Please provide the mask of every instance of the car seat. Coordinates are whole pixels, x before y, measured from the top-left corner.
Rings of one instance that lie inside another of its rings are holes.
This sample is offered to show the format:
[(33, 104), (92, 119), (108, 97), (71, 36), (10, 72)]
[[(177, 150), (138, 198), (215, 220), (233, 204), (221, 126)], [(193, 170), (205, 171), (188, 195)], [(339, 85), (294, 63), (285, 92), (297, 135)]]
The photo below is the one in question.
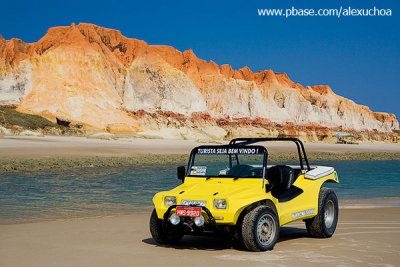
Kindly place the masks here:
[(290, 167), (285, 165), (277, 165), (268, 169), (267, 175), (267, 179), (271, 185), (271, 191), (272, 195), (277, 196), (281, 195), (282, 194), (290, 189), (295, 179), (294, 169)]

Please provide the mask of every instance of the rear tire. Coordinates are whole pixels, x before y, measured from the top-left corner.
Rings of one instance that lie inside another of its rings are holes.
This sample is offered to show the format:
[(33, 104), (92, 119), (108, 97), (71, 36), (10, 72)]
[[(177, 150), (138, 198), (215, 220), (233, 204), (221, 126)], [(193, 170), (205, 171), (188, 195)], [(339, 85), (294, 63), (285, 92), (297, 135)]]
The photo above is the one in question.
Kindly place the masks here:
[(279, 232), (280, 228), (279, 221), (277, 214), (270, 208), (266, 206), (259, 206), (249, 212), (244, 216), (242, 224), (242, 239), (245, 246), (248, 250), (253, 251), (263, 251), (272, 250), (279, 236)]
[(333, 190), (328, 188), (322, 187), (319, 192), (318, 209), (318, 214), (314, 217), (310, 219), (305, 220), (307, 230), (310, 235), (314, 237), (323, 238), (328, 238), (332, 236), (335, 231), (337, 225), (338, 219), (338, 200), (336, 195)]
[(157, 214), (155, 209), (154, 209), (151, 215), (150, 221), (149, 226), (150, 224), (150, 231), (153, 238), (157, 243), (162, 244), (177, 244), (182, 238), (184, 234), (183, 233), (176, 230), (170, 229), (169, 230), (167, 226), (163, 227), (163, 221), (159, 219), (158, 220)]

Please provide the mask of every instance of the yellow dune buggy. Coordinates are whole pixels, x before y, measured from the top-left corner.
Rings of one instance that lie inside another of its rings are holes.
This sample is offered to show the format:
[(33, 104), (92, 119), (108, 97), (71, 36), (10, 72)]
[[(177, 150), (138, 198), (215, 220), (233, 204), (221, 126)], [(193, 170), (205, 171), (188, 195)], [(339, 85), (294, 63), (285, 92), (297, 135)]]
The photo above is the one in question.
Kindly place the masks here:
[[(161, 244), (171, 244), (178, 243), (184, 235), (200, 235), (209, 232), (227, 233), (240, 242), (250, 251), (264, 251), (273, 249), (279, 235), (280, 226), (299, 220), (304, 220), (309, 234), (314, 237), (331, 237), (335, 231), (338, 219), (338, 200), (333, 190), (321, 186), (326, 182), (338, 183), (338, 177), (334, 168), (323, 166), (310, 166), (302, 142), (296, 138), (238, 138), (232, 140), (228, 145), (206, 146), (200, 146), (193, 149), (190, 155), (187, 169), (183, 166), (178, 167), (177, 172), (178, 178), (183, 183), (172, 190), (157, 193), (153, 198), (154, 208), (150, 220), (150, 231), (155, 241)], [(295, 166), (283, 165), (268, 165), (268, 152), (266, 148), (255, 143), (271, 141), (293, 141), (297, 147), (299, 159), (299, 165)]]

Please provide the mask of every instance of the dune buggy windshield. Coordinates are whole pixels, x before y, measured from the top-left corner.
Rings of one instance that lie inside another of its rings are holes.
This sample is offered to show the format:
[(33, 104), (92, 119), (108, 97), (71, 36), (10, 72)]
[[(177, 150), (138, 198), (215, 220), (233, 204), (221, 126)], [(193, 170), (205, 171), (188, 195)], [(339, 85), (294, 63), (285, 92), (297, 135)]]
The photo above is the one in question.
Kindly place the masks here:
[(188, 171), (188, 176), (193, 177), (206, 177), (208, 178), (213, 177), (248, 178), (262, 178), (266, 162), (267, 152), (265, 148), (261, 146), (244, 146), (240, 147), (228, 146), (201, 146), (192, 150)]

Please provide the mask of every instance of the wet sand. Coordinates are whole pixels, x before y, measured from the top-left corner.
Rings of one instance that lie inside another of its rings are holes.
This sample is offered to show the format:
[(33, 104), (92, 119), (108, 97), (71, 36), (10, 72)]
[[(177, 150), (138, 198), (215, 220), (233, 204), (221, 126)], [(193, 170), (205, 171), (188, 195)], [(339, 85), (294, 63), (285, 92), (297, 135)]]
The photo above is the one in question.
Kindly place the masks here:
[(185, 237), (179, 246), (159, 246), (152, 239), (148, 229), (149, 212), (122, 216), (82, 219), (24, 224), (0, 225), (0, 266), (180, 266), (184, 264), (190, 266), (264, 266), (268, 265), (277, 266), (350, 266), (389, 265), (398, 266), (400, 262), (399, 254), (400, 248), (400, 208), (372, 208), (370, 209), (340, 209), (338, 228), (333, 237), (328, 239), (315, 239), (309, 237), (302, 222), (298, 222), (282, 227), (280, 237), (273, 251), (257, 253), (238, 250), (233, 248), (229, 240), (219, 237)]
[[(193, 147), (206, 144), (190, 140), (171, 140), (122, 138), (117, 140), (106, 140), (77, 137), (58, 137), (54, 136), (40, 137), (31, 137), (11, 136), (0, 138), (0, 172), (33, 171), (60, 168), (64, 169), (97, 166), (123, 166), (135, 164), (160, 163), (174, 163), (183, 164), (187, 162), (189, 153)], [(310, 161), (333, 160), (400, 160), (400, 144), (378, 143), (368, 143), (357, 145), (347, 145), (316, 143), (306, 143), (305, 148)], [(282, 161), (297, 160), (297, 154), (294, 143), (276, 142), (265, 143), (270, 153), (269, 159), (273, 161)]]

